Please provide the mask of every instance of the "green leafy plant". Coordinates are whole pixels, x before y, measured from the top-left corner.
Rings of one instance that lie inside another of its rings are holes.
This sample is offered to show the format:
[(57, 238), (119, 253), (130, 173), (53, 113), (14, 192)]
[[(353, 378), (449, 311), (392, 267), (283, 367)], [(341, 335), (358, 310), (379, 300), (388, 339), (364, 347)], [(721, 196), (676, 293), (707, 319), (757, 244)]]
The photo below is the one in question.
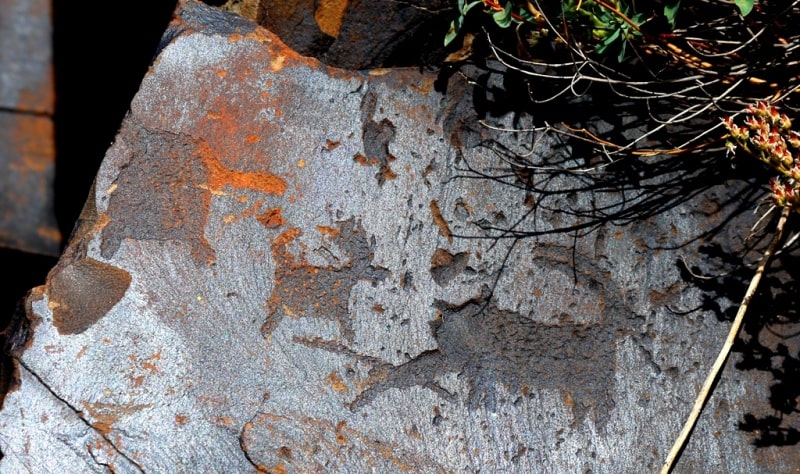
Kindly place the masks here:
[(470, 2), (463, 0), (458, 0), (458, 10), (459, 14), (456, 19), (452, 21), (449, 29), (444, 38), (444, 45), (447, 46), (459, 35), (462, 29), (466, 15), (476, 6), (480, 5), (484, 5), (484, 12), (492, 16), (495, 23), (502, 28), (507, 28), (513, 24), (532, 23), (536, 23), (536, 18), (532, 12), (520, 6), (515, 6), (513, 2), (507, 1), (503, 4), (496, 0), (474, 0)]
[(612, 45), (619, 44), (619, 52), (617, 56), (617, 61), (622, 62), (625, 57), (626, 46), (629, 40), (641, 35), (640, 27), (646, 20), (645, 14), (639, 13), (629, 16), (630, 8), (622, 3), (615, 0), (565, 0), (564, 5), (564, 19), (570, 24), (575, 24), (578, 17), (582, 17), (588, 20), (591, 37), (595, 41), (594, 51), (599, 54), (605, 54)]
[[(589, 39), (594, 51), (599, 54), (606, 54), (618, 44), (617, 61), (622, 62), (626, 56), (626, 46), (631, 39), (643, 36), (640, 27), (652, 18), (641, 12), (634, 11), (630, 5), (620, 0), (561, 0), (560, 13), (553, 17), (554, 23), (564, 24), (575, 37)], [(542, 25), (547, 22), (547, 15), (528, 0), (458, 0), (458, 16), (451, 22), (450, 27), (444, 38), (444, 46), (449, 45), (462, 31), (466, 16), (475, 7), (481, 5), (483, 13), (490, 15), (495, 24), (501, 28), (524, 25), (532, 27), (539, 34)], [(676, 21), (682, 0), (663, 1), (662, 15), (672, 29), (676, 27)], [(754, 8), (754, 0), (734, 0), (742, 16), (748, 15)]]
[(753, 10), (754, 6), (754, 0), (735, 0), (735, 4), (739, 9), (742, 16), (746, 16)]

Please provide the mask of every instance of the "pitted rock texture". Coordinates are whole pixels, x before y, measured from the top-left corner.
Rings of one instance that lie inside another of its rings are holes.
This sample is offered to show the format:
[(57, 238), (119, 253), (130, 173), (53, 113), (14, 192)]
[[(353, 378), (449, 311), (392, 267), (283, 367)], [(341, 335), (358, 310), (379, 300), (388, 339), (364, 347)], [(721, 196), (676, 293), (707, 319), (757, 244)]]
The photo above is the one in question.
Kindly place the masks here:
[[(701, 240), (741, 250), (740, 232), (756, 219), (737, 204), (750, 187), (745, 181), (714, 182), (714, 170), (681, 167), (665, 158), (631, 164), (651, 173), (625, 175), (526, 174), (501, 159), (486, 143), (517, 147), (531, 136), (499, 132), (478, 122), (471, 102), (478, 92), (460, 76), (452, 76), (443, 95), (435, 89), (436, 76), (415, 70), (342, 71), (300, 56), (267, 31), (202, 4), (187, 0), (180, 5), (162, 47), (101, 167), (75, 235), (48, 284), (31, 292), (26, 317), (14, 338), (19, 380), (0, 411), (0, 469), (4, 472), (325, 472), (652, 472), (660, 466), (728, 327), (719, 317), (733, 302), (708, 290), (684, 280), (677, 258), (696, 251)], [(795, 446), (753, 447), (754, 434), (737, 429), (745, 414), (763, 415), (770, 379), (728, 367), (682, 458), (678, 472), (787, 472), (800, 464)], [(541, 159), (581, 164), (570, 148), (544, 140)], [(525, 116), (485, 116), (495, 127), (525, 126)]]

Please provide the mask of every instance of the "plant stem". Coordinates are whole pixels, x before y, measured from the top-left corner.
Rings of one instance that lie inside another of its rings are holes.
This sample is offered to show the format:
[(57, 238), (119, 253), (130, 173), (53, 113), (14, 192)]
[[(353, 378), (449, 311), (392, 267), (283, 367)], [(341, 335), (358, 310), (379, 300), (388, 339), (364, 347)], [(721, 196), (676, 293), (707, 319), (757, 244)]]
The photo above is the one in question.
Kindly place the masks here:
[(661, 474), (667, 474), (671, 472), (679, 454), (684, 447), (710, 394), (711, 387), (721, 371), (737, 336), (749, 304), (758, 287), (760, 280), (769, 261), (776, 251), (780, 242), (785, 224), (791, 211), (791, 207), (785, 207), (780, 216), (772, 241), (763, 256), (762, 260), (755, 273), (739, 308), (724, 345), (711, 369), (695, 402), (693, 408), (671, 450), (661, 470)]
[(638, 24), (633, 21), (618, 8), (610, 4), (603, 0), (596, 0), (597, 4), (618, 16), (622, 20), (632, 27), (636, 31), (641, 33), (641, 30)]

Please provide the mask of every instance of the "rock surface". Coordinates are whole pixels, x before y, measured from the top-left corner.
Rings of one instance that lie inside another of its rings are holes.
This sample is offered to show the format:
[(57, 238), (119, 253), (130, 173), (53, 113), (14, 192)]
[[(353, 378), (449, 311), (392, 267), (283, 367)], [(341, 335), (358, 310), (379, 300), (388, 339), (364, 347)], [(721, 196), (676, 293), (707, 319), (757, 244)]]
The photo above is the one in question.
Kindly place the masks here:
[[(19, 379), (0, 412), (0, 469), (4, 472), (523, 472), (652, 472), (660, 466), (729, 327), (718, 320), (732, 302), (683, 278), (677, 258), (695, 254), (701, 241), (740, 251), (743, 230), (755, 220), (739, 203), (753, 194), (742, 180), (720, 184), (715, 169), (681, 167), (666, 157), (634, 163), (621, 175), (528, 174), (505, 163), (486, 143), (521, 146), (531, 135), (499, 133), (478, 123), (471, 103), (477, 91), (458, 75), (450, 78), (445, 95), (435, 89), (437, 77), (414, 70), (379, 70), (357, 73), (329, 68), (286, 47), (272, 34), (236, 16), (188, 0), (180, 5), (159, 53), (101, 167), (75, 235), (45, 286), (34, 289), (13, 339)], [(800, 463), (795, 445), (755, 447), (756, 435), (738, 429), (745, 414), (766, 412), (770, 379), (757, 371), (741, 372), (729, 364), (676, 472), (788, 472)], [(556, 141), (545, 140), (537, 153), (564, 166), (584, 163)], [(526, 125), (524, 116), (487, 117), (496, 126)]]
[(0, 246), (47, 255), (57, 255), (60, 249), (61, 237), (54, 214), (53, 184), (55, 165), (55, 151), (52, 115), (54, 111), (54, 95), (53, 90), (50, 3), (43, 0), (0, 0), (0, 45), (0, 99)]

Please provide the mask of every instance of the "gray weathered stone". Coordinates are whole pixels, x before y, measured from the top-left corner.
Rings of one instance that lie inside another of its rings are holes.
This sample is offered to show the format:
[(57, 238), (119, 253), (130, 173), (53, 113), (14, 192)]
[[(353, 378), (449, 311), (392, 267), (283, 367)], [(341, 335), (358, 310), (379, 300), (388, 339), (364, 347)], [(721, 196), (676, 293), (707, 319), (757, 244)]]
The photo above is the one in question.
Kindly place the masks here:
[[(702, 305), (710, 293), (682, 279), (677, 257), (694, 254), (701, 238), (741, 251), (741, 237), (754, 218), (738, 205), (747, 183), (712, 184), (698, 195), (702, 173), (659, 157), (632, 164), (626, 175), (534, 174), (532, 191), (484, 142), (494, 138), (513, 148), (529, 137), (496, 132), (477, 123), (471, 108), (471, 85), (454, 75), (444, 96), (434, 90), (435, 77), (415, 70), (340, 71), (295, 54), (267, 31), (189, 0), (181, 4), (160, 52), (99, 172), (76, 234), (45, 286), (35, 289), (28, 300), (29, 338), (16, 344), (20, 381), (0, 412), (2, 472), (52, 472), (55, 458), (60, 472), (249, 472), (652, 472), (660, 466), (726, 333), (713, 308)], [(728, 367), (680, 463), (678, 472), (787, 472), (800, 463), (795, 445), (754, 448), (752, 435), (736, 429), (744, 414), (764, 406), (768, 379)], [(583, 159), (545, 140), (541, 160), (579, 166)], [(516, 229), (531, 236), (505, 240), (501, 230), (525, 218)], [(505, 114), (492, 123), (510, 127), (516, 118)], [(722, 310), (732, 303), (721, 297), (716, 302)]]

